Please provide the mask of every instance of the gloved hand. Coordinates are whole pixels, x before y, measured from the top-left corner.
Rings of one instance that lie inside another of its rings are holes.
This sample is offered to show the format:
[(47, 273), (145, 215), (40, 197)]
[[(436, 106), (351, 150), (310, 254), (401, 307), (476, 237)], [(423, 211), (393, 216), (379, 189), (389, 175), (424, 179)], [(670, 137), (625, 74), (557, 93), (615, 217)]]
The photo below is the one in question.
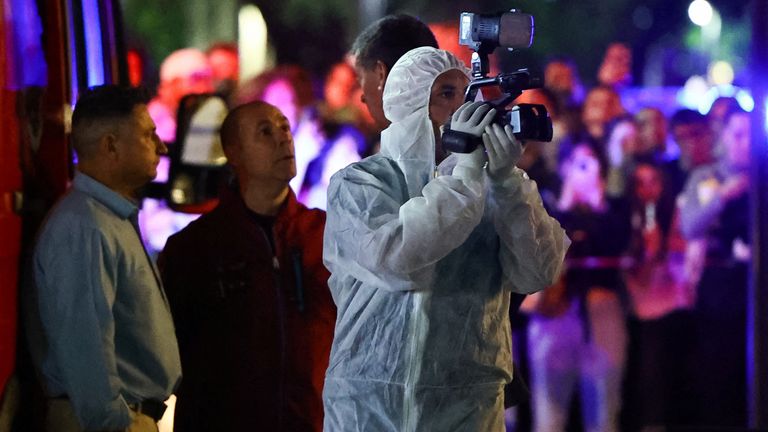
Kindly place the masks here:
[(451, 118), (450, 129), (456, 131), (465, 133), (480, 137), (487, 126), (492, 122), (497, 111), (489, 105), (482, 102), (466, 102), (455, 111)]
[(512, 127), (506, 124), (503, 129), (500, 125), (494, 123), (485, 128), (485, 132), (482, 136), (484, 145), (488, 158), (488, 175), (493, 180), (503, 180), (508, 173), (511, 174), (513, 168), (519, 160), (522, 154), (523, 150), (521, 143), (514, 137)]

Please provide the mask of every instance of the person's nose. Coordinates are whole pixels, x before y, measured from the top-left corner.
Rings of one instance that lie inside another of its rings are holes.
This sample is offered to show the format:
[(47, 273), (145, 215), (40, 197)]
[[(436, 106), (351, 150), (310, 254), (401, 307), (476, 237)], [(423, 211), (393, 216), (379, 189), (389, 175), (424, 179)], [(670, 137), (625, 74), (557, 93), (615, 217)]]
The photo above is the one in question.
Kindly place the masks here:
[(157, 154), (165, 155), (168, 154), (168, 149), (165, 143), (156, 135), (154, 137), (156, 145), (156, 150)]
[(287, 129), (282, 129), (279, 133), (278, 138), (278, 142), (279, 142), (281, 146), (290, 145), (292, 145), (293, 141), (293, 137), (291, 132), (290, 129), (285, 128)]

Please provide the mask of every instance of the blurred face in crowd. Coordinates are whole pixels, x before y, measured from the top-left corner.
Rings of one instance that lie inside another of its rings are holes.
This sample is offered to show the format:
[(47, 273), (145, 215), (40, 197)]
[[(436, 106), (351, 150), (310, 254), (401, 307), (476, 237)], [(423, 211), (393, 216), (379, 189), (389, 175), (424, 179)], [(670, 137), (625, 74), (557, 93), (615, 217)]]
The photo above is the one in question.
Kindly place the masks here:
[(224, 49), (215, 49), (208, 54), (208, 59), (212, 69), (212, 73), (213, 77), (216, 82), (227, 80), (237, 82), (239, 78), (239, 59), (237, 53)]
[(170, 81), (161, 83), (161, 87), (165, 89), (166, 100), (174, 103), (168, 107), (175, 109), (183, 97), (190, 94), (198, 94), (209, 93), (214, 91), (213, 77), (210, 68), (206, 65), (200, 65), (200, 67), (189, 71), (185, 75), (174, 78)]
[(730, 97), (718, 97), (712, 104), (707, 114), (710, 125), (716, 136), (720, 135), (724, 126), (724, 118), (729, 110), (739, 105), (738, 104), (735, 99)]
[(648, 164), (641, 164), (636, 167), (634, 174), (635, 188), (635, 197), (642, 203), (655, 203), (660, 199), (663, 189), (663, 183), (661, 173), (658, 168)]
[(383, 91), (386, 78), (388, 72), (385, 65), (379, 61), (371, 68), (367, 68), (361, 65), (356, 65), (355, 69), (362, 92), (361, 100), (366, 106), (374, 121), (376, 127), (381, 130), (386, 129), (390, 123), (385, 117), (383, 107)]
[(722, 142), (724, 154), (727, 162), (733, 167), (739, 169), (745, 169), (749, 167), (751, 156), (751, 125), (749, 113), (741, 113), (732, 114), (725, 123), (722, 133)]
[(631, 72), (632, 62), (631, 51), (626, 45), (619, 43), (613, 43), (607, 49), (603, 61), (598, 72), (598, 79), (601, 84), (613, 87), (628, 84), (631, 80)]
[(667, 121), (663, 113), (659, 110), (655, 108), (646, 108), (639, 111), (635, 117), (639, 129), (638, 140), (639, 147), (638, 150), (641, 153), (648, 153), (658, 150), (662, 151), (665, 150), (666, 141), (668, 129), (667, 126)]
[(331, 70), (326, 80), (324, 90), (325, 100), (329, 107), (333, 109), (337, 109), (342, 108), (348, 105), (352, 102), (352, 98), (358, 86), (354, 69), (346, 63), (337, 63)]
[(687, 124), (679, 124), (672, 128), (672, 134), (673, 138), (680, 148), (681, 154), (681, 160), (684, 166), (688, 169), (694, 168), (712, 162), (712, 151), (714, 144), (714, 135), (707, 123), (689, 123)]
[(557, 92), (562, 93), (571, 94), (576, 86), (576, 79), (574, 71), (570, 65), (565, 62), (559, 61), (554, 61), (546, 64), (544, 81), (547, 87)]
[(583, 107), (582, 116), (582, 120), (590, 135), (596, 138), (602, 139), (604, 132), (604, 127), (607, 122), (623, 113), (623, 108), (619, 97), (616, 92), (608, 88), (602, 87), (593, 88), (587, 95)]
[(429, 104), (429, 115), (435, 130), (436, 142), (436, 161), (439, 163), (445, 156), (439, 138), (439, 128), (447, 122), (455, 111), (461, 106), (464, 101), (464, 90), (470, 81), (465, 74), (458, 70), (454, 69), (445, 72), (438, 76), (432, 85)]
[(229, 164), (233, 167), (241, 184), (256, 180), (268, 182), (283, 182), (287, 184), (296, 174), (293, 138), (288, 120), (278, 109), (273, 106), (262, 104), (254, 104), (241, 111), (238, 119), (237, 140), (224, 148)]
[(208, 58), (203, 52), (193, 48), (186, 48), (172, 52), (162, 63), (160, 69), (160, 83), (158, 89), (158, 97), (166, 107), (175, 113), (181, 99), (188, 94), (194, 94), (209, 93), (214, 91), (213, 74)]

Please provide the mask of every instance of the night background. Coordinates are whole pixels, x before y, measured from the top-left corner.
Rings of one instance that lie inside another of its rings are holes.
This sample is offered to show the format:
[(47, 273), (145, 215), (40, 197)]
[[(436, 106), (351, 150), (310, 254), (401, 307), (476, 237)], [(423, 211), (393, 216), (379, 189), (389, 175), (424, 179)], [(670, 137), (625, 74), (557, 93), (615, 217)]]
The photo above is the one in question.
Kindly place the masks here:
[[(548, 58), (555, 55), (571, 56), (576, 61), (583, 81), (588, 86), (595, 83), (595, 75), (606, 47), (615, 41), (627, 43), (632, 48), (634, 85), (655, 86), (682, 86), (691, 75), (705, 75), (710, 62), (721, 60), (731, 64), (735, 72), (734, 84), (748, 82), (749, 76), (745, 66), (748, 60), (750, 26), (748, 2), (721, 0), (710, 1), (721, 21), (719, 34), (707, 37), (706, 30), (692, 23), (688, 13), (690, 2), (657, 0), (642, 1), (626, 0), (595, 0), (583, 1), (551, 0), (505, 2), (489, 1), (466, 2), (451, 0), (441, 2), (440, 6), (428, 1), (342, 1), (287, 0), (244, 3), (259, 6), (266, 22), (276, 64), (295, 63), (321, 75), (347, 52), (356, 34), (369, 23), (386, 14), (400, 12), (412, 14), (429, 23), (458, 22), (458, 14), (463, 11), (486, 13), (515, 8), (534, 15), (536, 28), (533, 47), (510, 56), (497, 50), (506, 67), (541, 67)], [(215, 3), (199, 0), (160, 0), (153, 2), (123, 0), (128, 46), (146, 50), (154, 67), (173, 50), (188, 46), (204, 48), (214, 41), (231, 40), (235, 37), (238, 2), (230, 0)]]

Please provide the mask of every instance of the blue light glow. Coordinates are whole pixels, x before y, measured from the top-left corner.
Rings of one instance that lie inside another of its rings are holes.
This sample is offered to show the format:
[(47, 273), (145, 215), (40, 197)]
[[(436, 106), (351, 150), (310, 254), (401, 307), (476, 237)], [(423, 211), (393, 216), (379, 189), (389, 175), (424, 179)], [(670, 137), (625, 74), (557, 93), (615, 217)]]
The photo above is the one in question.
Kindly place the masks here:
[(86, 57), (88, 76), (88, 87), (105, 84), (104, 69), (104, 63), (102, 47), (101, 25), (99, 15), (98, 0), (82, 0), (82, 4), (84, 31), (86, 50)]
[(747, 112), (752, 112), (755, 104), (754, 100), (749, 91), (732, 85), (721, 85), (710, 88), (700, 101), (698, 105), (698, 111), (701, 113), (706, 115), (709, 111), (714, 101), (720, 97), (734, 97), (741, 108)]
[(765, 102), (765, 109), (766, 117), (764, 126), (764, 130), (768, 131), (768, 97)]

